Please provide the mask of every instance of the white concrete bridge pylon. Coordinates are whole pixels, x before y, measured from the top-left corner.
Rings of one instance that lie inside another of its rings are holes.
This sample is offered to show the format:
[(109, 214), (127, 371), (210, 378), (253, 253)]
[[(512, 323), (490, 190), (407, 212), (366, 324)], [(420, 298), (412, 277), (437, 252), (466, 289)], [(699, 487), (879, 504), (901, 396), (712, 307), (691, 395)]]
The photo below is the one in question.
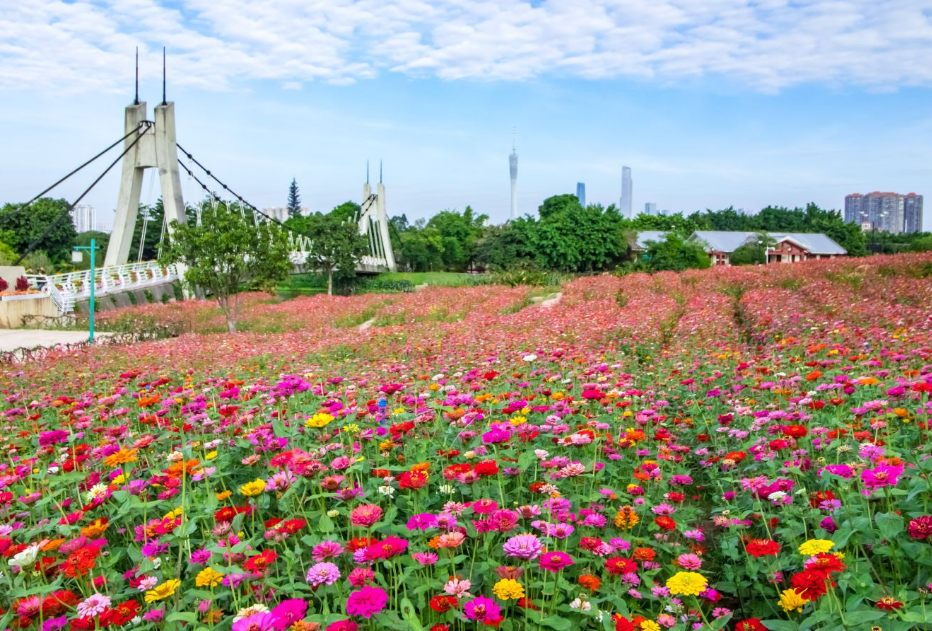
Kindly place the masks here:
[[(129, 147), (136, 142), (123, 158), (121, 182), (113, 230), (105, 258), (105, 266), (115, 266), (127, 263), (138, 213), (144, 172), (149, 168), (155, 168), (158, 173), (167, 227), (170, 232), (172, 220), (183, 224), (186, 220), (177, 153), (174, 102), (164, 102), (154, 108), (155, 118), (154, 124), (143, 126), (146, 119), (147, 107), (145, 102), (136, 102), (125, 109), (125, 146)], [(130, 133), (135, 130), (140, 133), (142, 137)]]

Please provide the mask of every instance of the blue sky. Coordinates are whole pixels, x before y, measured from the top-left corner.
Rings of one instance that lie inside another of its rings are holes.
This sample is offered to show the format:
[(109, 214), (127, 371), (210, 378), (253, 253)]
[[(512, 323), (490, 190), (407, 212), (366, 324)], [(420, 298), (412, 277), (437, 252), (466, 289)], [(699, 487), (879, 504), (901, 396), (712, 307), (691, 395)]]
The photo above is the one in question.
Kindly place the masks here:
[[(415, 218), (469, 204), (498, 222), (506, 218), (509, 201), (508, 157), (515, 128), (519, 163), (519, 211), (532, 213), (547, 195), (574, 192), (577, 180), (586, 182), (589, 202), (618, 203), (622, 164), (633, 168), (635, 210), (650, 202), (676, 212), (733, 205), (754, 211), (767, 204), (841, 207), (845, 193), (889, 190), (932, 195), (932, 1), (802, 0), (546, 0), (542, 1), (306, 0), (156, 0), (32, 1), (0, 13), (0, 201), (23, 201), (122, 134), (122, 109), (132, 98), (133, 49), (141, 46), (142, 96), (153, 107), (160, 99), (160, 45), (169, 48), (169, 99), (176, 102), (179, 142), (259, 207), (283, 205), (291, 177), (298, 179), (304, 203), (317, 211), (360, 196), (368, 158), (374, 180), (383, 159), (389, 212)], [(117, 179), (108, 176), (87, 198), (103, 217), (111, 217), (117, 194)], [(94, 176), (62, 187), (60, 194), (72, 200)], [(925, 225), (932, 228), (932, 200), (926, 207)], [(183, 177), (187, 198), (198, 191)]]

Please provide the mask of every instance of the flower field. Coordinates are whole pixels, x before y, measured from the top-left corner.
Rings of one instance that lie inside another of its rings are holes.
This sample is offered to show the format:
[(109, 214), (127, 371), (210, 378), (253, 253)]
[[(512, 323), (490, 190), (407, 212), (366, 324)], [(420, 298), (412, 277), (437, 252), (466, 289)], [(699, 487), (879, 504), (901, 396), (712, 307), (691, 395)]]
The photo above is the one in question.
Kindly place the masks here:
[(0, 467), (0, 629), (165, 629), (254, 631), (388, 629), (415, 631), (735, 629), (741, 631), (888, 630), (932, 629), (932, 449), (932, 257), (906, 255), (747, 268), (580, 278), (566, 285), (557, 305), (533, 305), (530, 287), (433, 288), (412, 294), (298, 298), (278, 305), (259, 295), (248, 297), (240, 334), (212, 334), (220, 317), (208, 302), (151, 305), (102, 314), (103, 322), (161, 322), (186, 333), (171, 339), (52, 355), (38, 364), (7, 365), (0, 376), (3, 458)]

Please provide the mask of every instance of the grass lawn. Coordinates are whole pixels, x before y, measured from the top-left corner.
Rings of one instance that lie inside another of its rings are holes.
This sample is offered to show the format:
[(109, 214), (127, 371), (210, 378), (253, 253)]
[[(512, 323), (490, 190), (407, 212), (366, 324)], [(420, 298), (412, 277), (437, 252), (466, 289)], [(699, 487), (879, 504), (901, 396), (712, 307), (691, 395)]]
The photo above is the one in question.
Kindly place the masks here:
[(382, 281), (401, 281), (406, 280), (411, 282), (416, 285), (420, 285), (427, 284), (437, 286), (456, 287), (466, 285), (473, 285), (482, 282), (487, 276), (480, 274), (457, 273), (451, 272), (427, 272), (423, 273), (409, 272), (390, 272), (381, 274), (377, 278)]

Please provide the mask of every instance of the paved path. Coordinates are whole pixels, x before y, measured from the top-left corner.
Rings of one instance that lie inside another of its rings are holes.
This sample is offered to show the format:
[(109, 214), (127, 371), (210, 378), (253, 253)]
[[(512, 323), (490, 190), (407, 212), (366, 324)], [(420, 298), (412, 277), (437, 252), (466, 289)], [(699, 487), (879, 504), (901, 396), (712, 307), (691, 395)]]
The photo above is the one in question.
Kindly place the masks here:
[[(21, 329), (0, 329), (0, 352), (14, 350), (18, 348), (53, 347), (62, 344), (71, 344), (88, 340), (88, 333), (84, 331), (31, 330)], [(110, 334), (97, 332), (94, 336), (105, 336)]]
[(563, 295), (562, 292), (557, 292), (554, 296), (543, 301), (539, 304), (543, 308), (549, 308), (557, 304), (561, 301)]

